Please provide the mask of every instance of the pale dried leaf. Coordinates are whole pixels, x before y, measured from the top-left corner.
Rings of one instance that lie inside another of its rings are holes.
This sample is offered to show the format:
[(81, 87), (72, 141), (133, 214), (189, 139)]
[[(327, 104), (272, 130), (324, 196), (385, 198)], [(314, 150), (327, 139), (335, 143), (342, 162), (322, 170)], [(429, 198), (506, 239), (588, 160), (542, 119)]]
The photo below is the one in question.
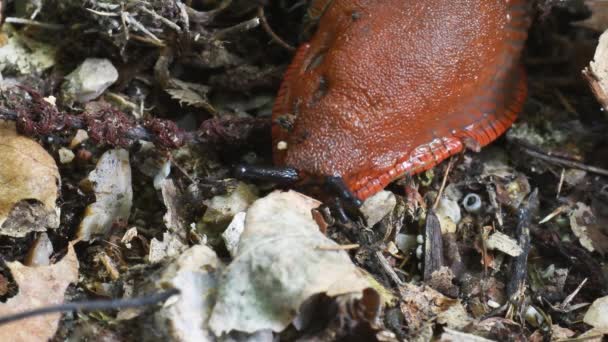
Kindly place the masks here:
[(407, 325), (410, 331), (415, 332), (432, 321), (436, 317), (450, 308), (455, 305), (461, 305), (459, 300), (450, 298), (427, 286), (417, 286), (409, 283), (399, 288), (401, 295), (401, 310), (404, 316)]
[(215, 196), (209, 200), (205, 200), (204, 204), (208, 207), (202, 219), (203, 224), (219, 224), (223, 223), (228, 224), (237, 213), (244, 211), (257, 199), (257, 192), (256, 188), (240, 181), (233, 190), (226, 194)]
[(589, 308), (586, 313), (583, 319), (584, 322), (596, 328), (607, 330), (608, 328), (608, 295), (595, 300)]
[(597, 251), (602, 255), (608, 251), (608, 236), (604, 233), (600, 224), (594, 214), (591, 208), (583, 203), (578, 202), (570, 213), (569, 217), (570, 221), (570, 225), (574, 235), (578, 238), (581, 245), (590, 252)]
[(333, 296), (349, 293), (359, 293), (370, 286), (364, 275), (353, 265), (346, 251), (336, 249), (337, 244), (321, 233), (318, 226), (312, 217), (311, 210), (319, 205), (318, 201), (292, 191), (286, 192), (276, 191), (253, 203), (247, 212), (244, 231), (241, 236), (236, 257), (224, 273), (218, 292), (218, 299), (209, 322), (212, 330), (217, 335), (234, 330), (251, 333), (257, 331), (269, 329), (277, 332), (283, 330), (296, 316), (302, 304), (313, 295), (322, 293)]
[(366, 200), (363, 204), (360, 209), (366, 219), (367, 225), (370, 227), (374, 226), (375, 224), (379, 222), (395, 208), (397, 201), (395, 195), (391, 192), (383, 190), (377, 193)]
[[(20, 228), (8, 228), (5, 224), (13, 208), (19, 203), (26, 200), (34, 200), (43, 205), (37, 213), (50, 218), (40, 220), (50, 223), (57, 220), (56, 224), (51, 224), (54, 229), (58, 224), (58, 220), (50, 219), (57, 216), (55, 203), (57, 198), (59, 181), (60, 177), (57, 166), (53, 158), (35, 141), (17, 134), (12, 124), (0, 122), (0, 174), (0, 224), (3, 228), (0, 234), (21, 237), (33, 230), (40, 231), (45, 231), (44, 224), (40, 226), (33, 225)], [(37, 222), (38, 218), (31, 218)]]
[(150, 243), (148, 259), (149, 263), (155, 263), (159, 262), (168, 257), (173, 257), (178, 255), (188, 247), (175, 235), (164, 231), (162, 241), (153, 238)]
[(209, 92), (210, 88), (200, 84), (186, 82), (176, 79), (172, 79), (170, 83), (173, 87), (164, 90), (174, 99), (180, 102), (180, 104), (184, 104), (195, 107), (202, 108), (209, 108), (211, 106), (207, 97), (207, 93)]
[(129, 217), (132, 204), (131, 168), (129, 161), (129, 155), (127, 151), (123, 149), (114, 149), (104, 153), (98, 162), (95, 169), (89, 175), (85, 182), (85, 186), (92, 188), (95, 194), (96, 201), (87, 207), (85, 212), (85, 216), (79, 227), (78, 236), (81, 240), (88, 241), (96, 236), (106, 234), (114, 223), (120, 221), (126, 222)]
[(163, 270), (161, 277), (157, 283), (165, 288), (169, 287), (179, 289), (181, 293), (177, 300), (168, 303), (155, 314), (156, 327), (163, 331), (165, 338), (175, 341), (211, 341), (215, 340), (208, 327), (208, 319), (214, 303), (214, 295), (217, 285), (217, 277), (216, 272), (223, 267), (214, 251), (204, 245), (195, 245), (183, 253)]
[[(64, 293), (67, 287), (78, 280), (78, 260), (71, 244), (70, 244), (66, 256), (58, 263), (48, 266), (28, 267), (18, 262), (11, 262), (7, 263), (13, 277), (19, 287), (19, 291), (17, 295), (0, 304), (0, 317), (46, 306), (59, 304), (64, 301)], [(29, 342), (40, 341), (48, 341), (56, 332), (61, 315), (60, 313), (53, 313), (29, 318), (0, 326), (0, 341), (25, 341)]]
[(600, 37), (594, 56), (594, 59), (590, 62), (589, 66), (583, 70), (583, 74), (586, 78), (592, 91), (597, 99), (604, 109), (608, 109), (608, 33), (604, 32)]

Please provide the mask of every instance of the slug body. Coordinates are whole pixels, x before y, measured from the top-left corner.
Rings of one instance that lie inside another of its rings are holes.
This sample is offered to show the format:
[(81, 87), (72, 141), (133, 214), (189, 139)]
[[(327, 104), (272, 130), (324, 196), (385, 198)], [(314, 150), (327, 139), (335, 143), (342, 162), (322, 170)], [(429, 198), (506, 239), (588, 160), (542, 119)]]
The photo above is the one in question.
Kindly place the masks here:
[(527, 89), (525, 75), (520, 65), (520, 55), (526, 39), (530, 20), (526, 0), (317, 0), (313, 6), (321, 13), (317, 31), (309, 42), (301, 46), (287, 71), (273, 110), (273, 155), (277, 165), (294, 167), (305, 175), (342, 177), (349, 190), (361, 200), (371, 196), (397, 178), (429, 169), (444, 159), (461, 151), (466, 146), (474, 149), (488, 144), (506, 131), (522, 108)]

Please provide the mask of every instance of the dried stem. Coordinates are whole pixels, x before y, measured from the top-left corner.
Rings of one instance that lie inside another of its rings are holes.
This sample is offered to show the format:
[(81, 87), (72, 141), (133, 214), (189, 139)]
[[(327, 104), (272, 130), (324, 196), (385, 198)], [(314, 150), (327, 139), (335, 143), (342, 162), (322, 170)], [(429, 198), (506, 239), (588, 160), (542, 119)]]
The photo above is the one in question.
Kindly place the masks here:
[(265, 15), (263, 6), (259, 6), (258, 9), (258, 16), (260, 20), (262, 27), (270, 36), (275, 42), (284, 48), (289, 51), (295, 51), (295, 47), (294, 47), (286, 42), (274, 32), (268, 23)]

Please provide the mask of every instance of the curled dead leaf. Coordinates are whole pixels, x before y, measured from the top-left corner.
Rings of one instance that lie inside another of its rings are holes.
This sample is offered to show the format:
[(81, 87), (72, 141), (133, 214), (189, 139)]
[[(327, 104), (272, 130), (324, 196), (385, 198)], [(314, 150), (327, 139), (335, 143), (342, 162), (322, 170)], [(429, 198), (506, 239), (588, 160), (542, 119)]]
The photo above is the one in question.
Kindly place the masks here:
[[(17, 262), (6, 263), (19, 288), (17, 295), (0, 304), (0, 316), (5, 316), (46, 306), (58, 304), (64, 302), (64, 294), (67, 287), (78, 280), (78, 270), (79, 264), (72, 245), (70, 244), (66, 255), (62, 260), (55, 264), (47, 266), (29, 267)], [(0, 341), (25, 341), (29, 342), (38, 341), (47, 341), (52, 338), (56, 331), (61, 317), (61, 313), (54, 313), (29, 318), (0, 326)]]
[(0, 234), (16, 237), (22, 237), (32, 231), (45, 231), (47, 227), (56, 228), (59, 224), (56, 202), (60, 177), (57, 166), (53, 158), (36, 142), (28, 138), (17, 134), (12, 124), (0, 122), (0, 173)]

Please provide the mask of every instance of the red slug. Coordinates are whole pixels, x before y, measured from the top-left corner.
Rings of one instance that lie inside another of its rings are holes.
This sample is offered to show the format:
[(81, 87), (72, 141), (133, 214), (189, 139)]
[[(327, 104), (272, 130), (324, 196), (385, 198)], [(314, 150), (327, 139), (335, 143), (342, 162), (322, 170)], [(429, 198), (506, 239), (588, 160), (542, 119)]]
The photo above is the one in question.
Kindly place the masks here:
[(506, 131), (521, 111), (527, 90), (524, 72), (520, 64), (520, 55), (526, 39), (530, 20), (527, 0), (315, 0), (312, 10), (320, 15), (317, 31), (309, 42), (301, 46), (286, 73), (273, 110), (273, 155), (277, 165), (293, 167), (305, 175), (342, 177), (348, 189), (362, 201), (404, 174), (413, 174), (429, 169), (444, 159), (461, 151), (466, 147), (478, 148), (486, 145)]

